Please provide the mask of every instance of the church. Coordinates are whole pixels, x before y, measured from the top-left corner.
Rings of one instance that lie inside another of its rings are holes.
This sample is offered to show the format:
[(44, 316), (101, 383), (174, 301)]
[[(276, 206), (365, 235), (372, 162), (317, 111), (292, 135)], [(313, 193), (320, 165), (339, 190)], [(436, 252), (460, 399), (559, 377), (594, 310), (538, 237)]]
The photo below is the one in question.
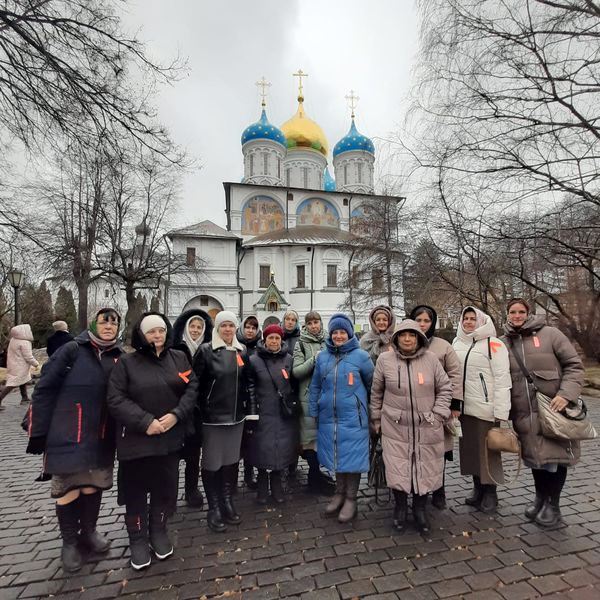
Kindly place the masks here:
[[(296, 113), (279, 128), (268, 120), (265, 100), (267, 83), (264, 79), (256, 84), (262, 88), (262, 109), (259, 119), (244, 130), (241, 136), (244, 176), (241, 182), (224, 182), (224, 205), (227, 221), (225, 229), (208, 220), (168, 232), (175, 256), (184, 256), (188, 271), (171, 275), (165, 293), (165, 310), (170, 318), (176, 318), (182, 311), (195, 307), (202, 308), (214, 316), (219, 310), (231, 310), (242, 319), (251, 314), (256, 315), (261, 325), (281, 317), (288, 308), (296, 310), (302, 318), (309, 310), (318, 310), (325, 324), (344, 303), (348, 292), (346, 275), (351, 269), (349, 248), (352, 244), (352, 229), (365, 216), (360, 205), (367, 199), (374, 200), (374, 172), (375, 150), (373, 141), (358, 131), (355, 121), (355, 96), (353, 92), (348, 97), (352, 111), (348, 132), (332, 149), (333, 179), (329, 167), (329, 142), (321, 127), (307, 115), (304, 105), (303, 79), (306, 75), (300, 70), (296, 73), (299, 83)], [(368, 329), (368, 310), (354, 313), (357, 331)]]

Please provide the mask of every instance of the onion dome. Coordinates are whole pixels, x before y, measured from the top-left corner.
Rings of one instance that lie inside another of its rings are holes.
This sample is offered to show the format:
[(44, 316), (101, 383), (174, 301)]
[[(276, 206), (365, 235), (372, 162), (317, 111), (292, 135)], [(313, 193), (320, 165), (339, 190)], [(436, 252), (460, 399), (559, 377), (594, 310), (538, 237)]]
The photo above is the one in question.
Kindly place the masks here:
[(277, 127), (271, 124), (270, 123), (267, 118), (265, 109), (263, 108), (260, 119), (246, 128), (242, 134), (241, 139), (241, 144), (243, 145), (250, 141), (262, 139), (270, 140), (280, 144), (286, 147), (286, 139), (284, 133)]
[(354, 118), (352, 118), (351, 126), (349, 131), (335, 146), (333, 150), (333, 155), (334, 157), (342, 153), (350, 151), (364, 151), (374, 155), (375, 153), (374, 143), (367, 137), (358, 132), (355, 123)]
[(303, 99), (300, 95), (298, 99), (299, 102), (297, 111), (295, 115), (280, 127), (287, 140), (287, 148), (304, 147), (314, 149), (327, 156), (329, 147), (327, 139), (323, 131), (319, 125), (305, 114), (303, 103)]
[(335, 180), (330, 173), (328, 168), (325, 168), (323, 180), (323, 190), (329, 192), (336, 191), (336, 184)]

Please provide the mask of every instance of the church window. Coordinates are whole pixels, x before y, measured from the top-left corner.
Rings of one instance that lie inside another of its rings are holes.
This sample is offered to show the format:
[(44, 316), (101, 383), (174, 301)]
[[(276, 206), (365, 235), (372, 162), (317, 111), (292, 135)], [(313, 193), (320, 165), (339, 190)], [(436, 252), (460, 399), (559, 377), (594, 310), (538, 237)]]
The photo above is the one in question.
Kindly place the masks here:
[(333, 287), (333, 288), (337, 287), (337, 265), (327, 265), (327, 287)]
[(268, 302), (268, 311), (273, 313), (279, 311), (278, 303), (276, 301), (272, 300)]
[(297, 273), (297, 287), (300, 288), (305, 288), (306, 286), (305, 271), (305, 265), (297, 265), (296, 269)]
[(358, 183), (362, 183), (363, 179), (363, 165), (362, 163), (358, 163), (357, 167), (358, 171)]
[(290, 185), (291, 179), (291, 171), (288, 167), (288, 169), (286, 169), (286, 184), (289, 188)]
[(252, 154), (250, 154), (249, 159), (249, 166), (250, 176), (253, 176), (254, 174), (254, 155)]
[(348, 198), (344, 198), (343, 201), (343, 206), (348, 206), (349, 204)]
[(200, 298), (200, 306), (207, 307), (209, 304), (209, 297), (205, 295), (201, 295)]
[(281, 159), (279, 158), (277, 158), (277, 178), (280, 179), (281, 177)]
[(344, 184), (348, 184), (348, 166), (346, 165), (344, 165), (343, 176), (344, 180)]
[(303, 170), (303, 186), (304, 188), (308, 188), (308, 169), (307, 167), (303, 167), (302, 172)]
[(189, 266), (195, 266), (196, 260), (196, 249), (193, 247), (187, 247), (186, 250), (186, 265)]
[(104, 292), (104, 296), (105, 298), (109, 298), (110, 294), (110, 292), (109, 288), (105, 288)]
[(268, 175), (268, 153), (263, 153), (263, 173), (264, 175)]
[(271, 269), (270, 265), (259, 265), (259, 288), (266, 288), (269, 286)]
[(372, 271), (372, 292), (383, 292), (383, 270), (380, 268), (374, 268)]

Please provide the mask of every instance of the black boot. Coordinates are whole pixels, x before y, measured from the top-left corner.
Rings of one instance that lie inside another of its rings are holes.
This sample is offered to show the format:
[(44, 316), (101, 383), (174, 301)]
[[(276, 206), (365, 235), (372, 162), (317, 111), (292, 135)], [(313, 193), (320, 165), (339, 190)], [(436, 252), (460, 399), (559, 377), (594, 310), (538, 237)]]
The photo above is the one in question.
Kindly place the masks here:
[(289, 465), (288, 470), (288, 474), (290, 478), (292, 478), (296, 477), (296, 473), (298, 464), (298, 457), (297, 454), (293, 462)]
[(226, 526), (223, 521), (220, 505), (220, 471), (210, 471), (202, 469), (202, 479), (208, 505), (207, 517), (207, 526), (213, 531), (218, 532), (222, 532), (226, 531)]
[(79, 498), (74, 501), (65, 505), (56, 504), (56, 512), (63, 543), (61, 553), (62, 566), (64, 571), (69, 573), (79, 571), (84, 563), (80, 552), (77, 546), (78, 538), (80, 505)]
[(431, 529), (431, 526), (428, 520), (426, 511), (427, 495), (419, 495), (413, 494), (413, 503), (412, 507), (414, 520), (417, 527), (420, 533), (425, 535), (430, 533)]
[(393, 493), (395, 501), (395, 505), (393, 513), (393, 526), (398, 532), (402, 532), (406, 529), (407, 511), (407, 493), (399, 490), (394, 489)]
[(233, 463), (235, 464), (223, 466), (220, 471), (221, 475), (221, 511), (225, 522), (229, 524), (240, 524), (241, 518), (237, 511), (233, 502), (233, 497), (234, 489), (237, 488), (238, 468), (238, 463)]
[(277, 504), (281, 504), (285, 502), (285, 497), (283, 488), (282, 477), (282, 471), (272, 471), (270, 475), (270, 481), (271, 495), (273, 499)]
[(485, 484), (481, 486), (483, 491), (481, 501), (479, 507), (482, 512), (488, 514), (492, 514), (496, 512), (498, 504), (497, 491), (496, 485)]
[(204, 503), (204, 499), (198, 485), (199, 483), (199, 449), (198, 452), (190, 452), (188, 456), (185, 459), (185, 499), (188, 506), (201, 509)]
[(473, 476), (473, 490), (471, 495), (465, 498), (464, 502), (466, 505), (478, 507), (480, 505), (483, 493), (483, 489), (482, 487), (480, 478), (477, 476)]
[(432, 494), (432, 498), (431, 502), (433, 506), (439, 510), (443, 510), (447, 508), (445, 490), (444, 485), (436, 490)]
[(248, 489), (253, 490), (257, 489), (257, 481), (254, 476), (254, 467), (246, 462), (244, 459), (244, 481)]
[(560, 502), (560, 498), (566, 478), (567, 472), (566, 466), (560, 465), (556, 473), (545, 473), (546, 479), (546, 490), (548, 494), (540, 511), (535, 518), (535, 523), (543, 527), (552, 527), (557, 525), (561, 521)]
[(125, 514), (125, 520), (126, 526), (129, 537), (130, 553), (130, 564), (134, 570), (141, 570), (147, 568), (151, 563), (151, 557), (148, 536), (148, 517), (145, 510), (138, 514)]
[(172, 555), (174, 551), (173, 546), (168, 534), (167, 527), (167, 522), (168, 518), (164, 507), (154, 504), (151, 496), (150, 507), (149, 530), (150, 545), (156, 556), (159, 560), (163, 560)]
[(261, 505), (265, 505), (268, 503), (269, 491), (269, 477), (267, 471), (263, 469), (258, 469), (257, 490), (257, 495), (256, 499), (257, 503)]
[(94, 553), (104, 553), (108, 551), (110, 547), (110, 541), (96, 531), (96, 526), (101, 504), (102, 491), (91, 494), (80, 494), (79, 500), (80, 506), (80, 524), (81, 528), (80, 539), (81, 543)]
[(536, 493), (534, 501), (527, 506), (524, 512), (526, 518), (531, 521), (535, 520), (537, 515), (543, 507), (544, 501), (547, 496), (547, 492), (545, 490), (545, 479), (546, 472), (539, 469), (532, 469), (532, 472)]
[(313, 450), (306, 450), (303, 455), (309, 466), (308, 476), (307, 477), (307, 491), (310, 493), (319, 495), (332, 496), (336, 490), (336, 485), (333, 479), (321, 471), (316, 452)]

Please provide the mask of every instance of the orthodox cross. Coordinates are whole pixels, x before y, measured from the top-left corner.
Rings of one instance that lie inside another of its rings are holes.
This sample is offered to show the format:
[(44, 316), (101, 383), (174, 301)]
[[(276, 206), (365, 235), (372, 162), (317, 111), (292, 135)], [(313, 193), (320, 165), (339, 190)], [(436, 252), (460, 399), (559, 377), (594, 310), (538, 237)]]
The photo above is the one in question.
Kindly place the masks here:
[(260, 89), (259, 93), (261, 97), (261, 106), (264, 108), (266, 105), (267, 90), (271, 85), (271, 83), (266, 81), (266, 78), (263, 76), (261, 80), (256, 82), (255, 85)]
[(303, 95), (303, 91), (302, 78), (304, 77), (308, 77), (308, 74), (303, 72), (302, 69), (299, 69), (298, 72), (293, 74), (293, 76), (295, 76), (299, 78), (299, 88), (298, 97), (299, 101), (303, 101), (304, 97)]
[(348, 102), (348, 104), (351, 109), (351, 117), (354, 118), (355, 116), (355, 109), (360, 98), (356, 95), (354, 90), (350, 90), (350, 91), (349, 95), (346, 95), (345, 98)]

